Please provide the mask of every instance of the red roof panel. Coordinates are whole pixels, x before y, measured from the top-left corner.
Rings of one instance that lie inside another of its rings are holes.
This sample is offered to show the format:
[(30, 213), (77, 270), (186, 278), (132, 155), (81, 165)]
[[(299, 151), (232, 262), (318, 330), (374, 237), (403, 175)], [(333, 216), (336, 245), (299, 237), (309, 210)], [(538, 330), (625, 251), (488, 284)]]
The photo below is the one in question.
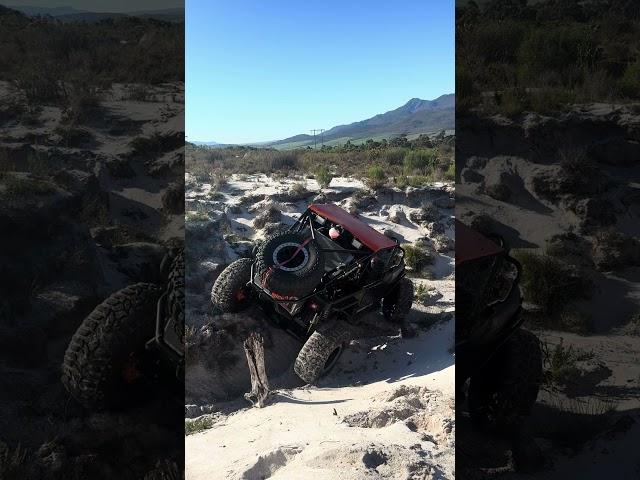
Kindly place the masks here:
[(456, 226), (455, 233), (456, 238), (455, 261), (456, 266), (466, 262), (482, 258), (494, 256), (501, 254), (504, 250), (498, 245), (483, 235), (467, 226), (456, 219), (455, 226)]
[(397, 245), (395, 241), (379, 232), (368, 225), (355, 216), (350, 214), (341, 208), (334, 204), (313, 204), (308, 208), (312, 211), (329, 220), (342, 226), (353, 235), (358, 240), (375, 252), (384, 249), (393, 247)]

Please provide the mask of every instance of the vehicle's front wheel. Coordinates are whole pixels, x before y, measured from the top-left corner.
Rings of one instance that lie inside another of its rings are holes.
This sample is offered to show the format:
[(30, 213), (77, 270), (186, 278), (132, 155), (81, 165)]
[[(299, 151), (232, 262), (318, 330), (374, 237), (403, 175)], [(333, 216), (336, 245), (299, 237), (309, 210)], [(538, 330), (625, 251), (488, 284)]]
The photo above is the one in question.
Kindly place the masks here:
[(350, 337), (349, 330), (342, 323), (335, 321), (330, 321), (323, 325), (319, 326), (317, 330), (310, 336), (300, 351), (296, 359), (294, 366), (294, 370), (298, 377), (309, 384), (314, 384), (320, 378), (325, 375), (334, 367), (342, 353)]
[(65, 355), (62, 367), (62, 382), (71, 395), (85, 406), (91, 408), (103, 408), (122, 405), (127, 399), (131, 400), (139, 392), (144, 373), (140, 370), (147, 341), (153, 338), (155, 330), (157, 302), (161, 294), (161, 289), (154, 284), (140, 283), (125, 288), (113, 294), (97, 307), (82, 323), (72, 338)]
[(241, 311), (249, 306), (250, 294), (246, 285), (250, 281), (252, 260), (244, 257), (233, 262), (225, 268), (215, 281), (211, 293), (211, 302), (224, 313), (232, 313)]
[(468, 392), (469, 410), (473, 420), (482, 427), (502, 429), (508, 429), (515, 426), (521, 418), (528, 415), (536, 400), (542, 378), (542, 355), (539, 339), (533, 333), (521, 329), (514, 333), (487, 364), (476, 374), (471, 377)]
[(414, 295), (414, 289), (413, 282), (404, 276), (393, 289), (383, 299), (382, 303), (384, 316), (389, 321), (396, 324), (402, 324), (410, 312), (413, 303)]

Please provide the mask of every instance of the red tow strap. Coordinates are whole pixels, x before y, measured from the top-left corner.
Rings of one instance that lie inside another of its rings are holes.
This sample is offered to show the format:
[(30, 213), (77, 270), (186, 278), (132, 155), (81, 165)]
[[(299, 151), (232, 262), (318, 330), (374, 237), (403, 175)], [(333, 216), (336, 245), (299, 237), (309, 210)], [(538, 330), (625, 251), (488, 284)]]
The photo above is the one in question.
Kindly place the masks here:
[[(269, 277), (275, 272), (275, 270), (280, 268), (280, 267), (284, 266), (294, 258), (294, 257), (314, 238), (310, 237), (304, 241), (292, 255), (290, 258), (285, 261), (272, 266), (263, 274), (262, 283), (262, 287), (265, 288)], [(274, 293), (276, 292), (271, 292)]]

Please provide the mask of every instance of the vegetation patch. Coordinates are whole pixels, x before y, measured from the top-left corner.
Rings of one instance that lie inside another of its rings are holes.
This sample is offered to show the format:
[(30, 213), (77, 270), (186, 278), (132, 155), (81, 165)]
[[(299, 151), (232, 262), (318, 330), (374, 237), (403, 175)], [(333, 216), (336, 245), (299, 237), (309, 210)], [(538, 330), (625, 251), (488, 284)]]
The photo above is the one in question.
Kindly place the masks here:
[(538, 253), (528, 250), (514, 251), (514, 256), (521, 264), (523, 269), (521, 283), (526, 299), (542, 308), (544, 314), (556, 314), (562, 312), (572, 300), (589, 298), (592, 286), (591, 281), (587, 279), (574, 267), (553, 256), (543, 253)]
[(211, 428), (215, 424), (212, 418), (206, 415), (194, 419), (185, 419), (185, 435), (189, 435), (193, 434), (198, 433)]
[(407, 266), (411, 269), (416, 272), (420, 272), (427, 266), (433, 262), (433, 258), (423, 249), (412, 245), (403, 245), (402, 247), (405, 253), (404, 259)]

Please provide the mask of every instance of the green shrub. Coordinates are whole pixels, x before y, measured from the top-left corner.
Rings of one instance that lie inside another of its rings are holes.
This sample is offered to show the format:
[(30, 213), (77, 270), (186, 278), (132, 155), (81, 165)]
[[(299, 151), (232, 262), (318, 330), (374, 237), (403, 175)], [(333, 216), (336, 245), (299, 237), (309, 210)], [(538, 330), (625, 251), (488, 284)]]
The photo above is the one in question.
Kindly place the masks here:
[(425, 250), (421, 249), (412, 245), (404, 245), (403, 249), (405, 253), (404, 259), (406, 265), (414, 271), (419, 272), (432, 262), (432, 259)]
[(521, 285), (526, 299), (540, 307), (544, 315), (560, 314), (566, 310), (570, 302), (583, 298), (589, 298), (592, 287), (591, 281), (583, 276), (576, 270), (559, 259), (548, 255), (525, 250), (514, 252), (514, 256), (522, 265), (522, 274)]
[(382, 187), (385, 183), (387, 176), (385, 169), (379, 165), (373, 165), (368, 168), (367, 173), (367, 177), (366, 182), (369, 187), (375, 189)]
[(636, 99), (640, 97), (640, 61), (636, 61), (635, 63), (629, 65), (619, 83), (619, 88), (622, 94), (627, 97)]
[(406, 171), (411, 172), (417, 171), (424, 173), (431, 171), (435, 168), (437, 161), (437, 155), (434, 149), (421, 149), (419, 150), (414, 150), (407, 152), (403, 162)]
[(156, 132), (147, 137), (137, 137), (130, 142), (129, 144), (132, 150), (132, 155), (144, 158), (155, 158), (163, 154), (179, 148), (180, 146), (184, 145), (184, 139), (183, 135), (179, 133), (171, 134), (163, 134)]
[(214, 423), (212, 419), (209, 416), (205, 415), (194, 419), (185, 419), (185, 435), (189, 435), (197, 433), (211, 428)]
[(194, 222), (201, 222), (208, 221), (211, 219), (209, 217), (206, 213), (197, 211), (188, 211), (185, 216), (185, 220), (187, 223)]
[(316, 170), (314, 174), (317, 181), (321, 188), (327, 188), (332, 180), (333, 176), (327, 167), (323, 166), (319, 166)]
[(445, 172), (444, 176), (445, 180), (453, 182), (455, 181), (455, 163), (451, 162), (448, 166), (446, 171)]
[(397, 147), (385, 149), (381, 154), (380, 159), (383, 163), (390, 165), (398, 165), (402, 164), (407, 154), (410, 150), (406, 148)]
[(30, 177), (14, 176), (7, 176), (3, 181), (5, 188), (5, 194), (12, 196), (25, 196), (30, 195), (43, 196), (55, 193), (56, 189), (52, 184), (40, 179)]
[(593, 357), (593, 353), (584, 352), (570, 345), (566, 348), (561, 341), (553, 350), (550, 354), (548, 360), (548, 369), (546, 373), (546, 382), (548, 383), (566, 387), (577, 382), (582, 374), (582, 370), (576, 365), (577, 362), (587, 360)]

